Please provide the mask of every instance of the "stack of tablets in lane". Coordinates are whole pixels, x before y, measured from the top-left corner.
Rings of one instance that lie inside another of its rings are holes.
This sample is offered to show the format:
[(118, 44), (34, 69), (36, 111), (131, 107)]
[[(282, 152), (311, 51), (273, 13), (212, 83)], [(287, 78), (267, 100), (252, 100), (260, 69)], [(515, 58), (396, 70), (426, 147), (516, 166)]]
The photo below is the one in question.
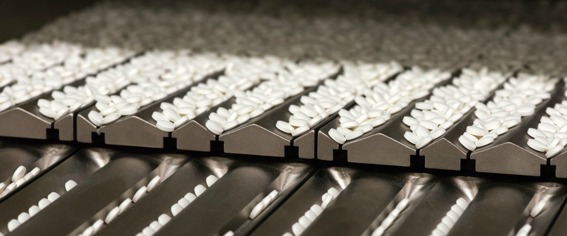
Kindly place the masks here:
[(109, 224), (130, 207), (144, 197), (146, 193), (150, 192), (152, 190), (158, 185), (160, 184), (161, 178), (159, 175), (154, 177), (149, 181), (147, 185), (143, 186), (137, 190), (131, 198), (127, 198), (122, 201), (119, 205), (113, 208), (108, 212), (104, 218), (98, 219), (92, 224), (83, 231), (80, 235), (83, 236), (88, 236), (96, 234), (103, 226), (105, 224)]
[(14, 172), (8, 184), (5, 183), (7, 182), (0, 182), (0, 198), (1, 198), (7, 195), (15, 189), (21, 186), (35, 176), (41, 171), (39, 167), (35, 167), (30, 171), (26, 173), (27, 169), (23, 166), (19, 166)]
[(536, 106), (546, 99), (550, 98), (551, 92), (554, 88), (556, 81), (543, 76), (520, 74), (517, 78), (513, 78), (505, 84), (502, 90), (497, 91), (493, 99), (485, 105), (481, 103), (477, 104), (475, 114), (477, 118), (472, 125), (468, 126), (466, 132), (459, 137), (459, 141), (468, 151), (473, 151), (478, 147), (489, 145), (499, 136), (505, 133), (511, 128), (519, 124), (523, 117), (528, 116), (534, 113)]
[(10, 63), (0, 66), (0, 74), (4, 77), (1, 84), (15, 83), (4, 88), (0, 94), (0, 111), (3, 111), (17, 104), (21, 103), (50, 90), (61, 87), (62, 85), (76, 80), (75, 76), (78, 72), (74, 65), (80, 63), (82, 59), (81, 55), (84, 51), (81, 47), (69, 44), (62, 43), (38, 45), (30, 47), (21, 54), (13, 58)]
[(295, 137), (300, 135), (306, 132), (323, 120), (335, 113), (352, 101), (366, 89), (396, 73), (402, 68), (397, 64), (393, 63), (385, 65), (368, 66), (365, 64), (352, 65), (346, 64), (343, 73), (336, 79), (327, 79), (316, 91), (301, 97), (301, 105), (291, 105), (288, 111), (292, 114), (288, 121), (277, 121), (276, 126), (280, 131), (290, 134)]
[(443, 236), (448, 235), (450, 231), (463, 213), (467, 208), (470, 203), (470, 200), (467, 200), (461, 197), (461, 198), (457, 199), (456, 202), (450, 209), (447, 213), (441, 220), (433, 231), (432, 230), (431, 236)]
[(540, 122), (538, 123), (536, 128), (529, 128), (527, 133), (531, 138), (527, 141), (527, 145), (532, 149), (539, 152), (544, 153), (547, 158), (552, 158), (561, 152), (567, 143), (567, 101), (563, 101), (562, 103), (558, 103), (553, 107), (549, 107), (545, 110), (546, 116), (541, 117)]
[(315, 203), (310, 209), (306, 211), (304, 215), (300, 217), (298, 221), (292, 225), (291, 233), (285, 233), (284, 236), (298, 236), (302, 234), (309, 226), (324, 210), (327, 206), (336, 199), (342, 190), (342, 188), (340, 191), (333, 187), (330, 187), (321, 197), (322, 200), (320, 205)]
[[(194, 193), (189, 192), (183, 197), (179, 199), (177, 203), (174, 203), (171, 207), (171, 213), (164, 213), (159, 216), (158, 219), (153, 221), (140, 232), (136, 235), (141, 236), (149, 236), (153, 235), (169, 222), (173, 218), (181, 212), (185, 208), (206, 191), (208, 188), (200, 184), (194, 188)], [(213, 175), (209, 175), (205, 180), (206, 184), (209, 188), (218, 181), (218, 177)]]
[(266, 196), (252, 208), (252, 209), (249, 216), (250, 219), (254, 219), (275, 200), (279, 193), (277, 190), (274, 190), (271, 192)]
[(0, 64), (9, 62), (10, 61), (25, 50), (26, 46), (20, 42), (13, 40), (15, 41), (10, 41), (0, 44)]
[[(108, 94), (123, 86), (127, 83), (127, 79), (116, 74), (121, 69), (114, 68), (100, 73), (94, 77), (86, 77), (84, 86), (66, 86), (60, 91), (55, 91), (51, 93), (52, 100), (43, 99), (39, 99), (37, 103), (40, 113), (55, 120), (56, 120), (67, 114), (84, 107), (92, 102), (95, 96)], [(85, 61), (82, 67), (88, 67), (85, 65), (92, 64), (89, 68), (85, 68), (81, 70), (81, 74), (76, 76), (79, 78), (120, 62), (131, 56), (132, 52), (111, 48), (106, 49), (94, 50), (89, 50), (85, 57)]]
[(390, 119), (391, 115), (396, 113), (407, 106), (413, 100), (426, 96), (434, 85), (449, 78), (449, 73), (436, 70), (425, 71), (419, 68), (415, 67), (410, 70), (403, 72), (387, 84), (379, 83), (370, 89), (366, 89), (363, 93), (354, 100), (358, 104), (349, 110), (340, 110), (339, 115), (340, 127), (329, 129), (329, 136), (337, 143), (342, 144), (350, 140), (356, 139), (376, 127), (380, 126)]
[(417, 149), (420, 149), (445, 133), (454, 123), (458, 121), (472, 108), (478, 103), (488, 98), (492, 90), (493, 90), (506, 80), (503, 74), (496, 72), (489, 72), (485, 69), (478, 71), (463, 68), (462, 75), (458, 78), (453, 79), (452, 84), (433, 89), (433, 94), (428, 100), (421, 102), (415, 104), (415, 108), (409, 116), (404, 117), (403, 122), (410, 127), (411, 131), (407, 131), (404, 135), (405, 139), (415, 145)]
[[(17, 218), (10, 220), (7, 225), (7, 228), (9, 232), (13, 231), (32, 217), (58, 199), (61, 195), (55, 192), (51, 192), (48, 196), (39, 200), (38, 204), (31, 206), (27, 212), (23, 212), (17, 216)], [(65, 184), (65, 191), (68, 192), (74, 188), (78, 184), (72, 180), (68, 180)]]
[[(206, 60), (191, 60), (191, 56), (179, 55), (169, 52), (157, 52), (146, 55), (152, 59), (146, 64), (136, 64), (138, 70), (145, 66), (148, 72), (147, 77), (139, 76), (135, 84), (130, 85), (120, 91), (120, 95), (106, 96), (97, 96), (96, 110), (91, 110), (88, 115), (89, 120), (95, 125), (99, 127), (113, 122), (123, 116), (133, 115), (142, 107), (167, 96), (167, 95), (187, 86), (198, 79), (203, 72), (207, 72), (211, 73), (222, 69), (222, 63), (218, 63), (218, 58), (214, 56), (209, 56), (205, 55)], [(195, 71), (199, 71), (199, 73), (192, 73)]]
[(371, 235), (374, 236), (379, 236), (384, 235), (384, 233), (394, 222), (398, 217), (400, 213), (406, 209), (409, 203), (409, 199), (407, 198), (403, 198), (402, 200), (398, 202), (393, 210), (389, 212), (387, 216), (380, 224), (372, 233)]
[(288, 63), (289, 68), (287, 73), (281, 69), (279, 74), (275, 78), (265, 81), (250, 91), (235, 93), (235, 102), (230, 109), (220, 108), (215, 112), (210, 114), (206, 125), (209, 130), (217, 135), (219, 135), (226, 131), (246, 122), (251, 119), (259, 116), (274, 107), (281, 104), (287, 99), (304, 91), (306, 87), (316, 85), (320, 80), (329, 76), (334, 71), (336, 66), (332, 63), (319, 63), (317, 64), (303, 63), (297, 66), (292, 63)]
[[(152, 114), (152, 118), (156, 121), (156, 127), (163, 131), (170, 132), (190, 120), (216, 106), (232, 97), (236, 94), (239, 94), (253, 86), (263, 79), (268, 79), (273, 77), (284, 68), (279, 67), (279, 61), (268, 61), (259, 60), (259, 64), (254, 58), (242, 58), (234, 57), (229, 60), (224, 74), (217, 79), (211, 79), (192, 87), (182, 98), (174, 98), (173, 103), (164, 102), (160, 104), (161, 111), (157, 111)], [(226, 128), (227, 122), (221, 122), (214, 127), (222, 126)], [(226, 110), (219, 109), (221, 112)]]

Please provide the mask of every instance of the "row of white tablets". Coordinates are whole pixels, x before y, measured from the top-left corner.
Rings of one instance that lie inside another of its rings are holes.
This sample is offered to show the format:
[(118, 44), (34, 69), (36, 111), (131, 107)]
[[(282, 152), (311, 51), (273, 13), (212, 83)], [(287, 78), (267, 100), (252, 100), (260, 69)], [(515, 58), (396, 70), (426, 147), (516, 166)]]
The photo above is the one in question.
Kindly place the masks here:
[(41, 172), (40, 168), (38, 167), (33, 168), (32, 170), (26, 173), (27, 170), (26, 167), (20, 165), (16, 169), (13, 174), (7, 185), (6, 182), (1, 182), (0, 185), (0, 198), (5, 196), (11, 192), (18, 187), (22, 185)]
[(26, 48), (26, 46), (22, 43), (15, 40), (10, 41), (6, 42), (0, 44), (0, 63), (5, 63), (10, 61), (15, 57), (23, 52)]
[(457, 199), (456, 202), (442, 219), (441, 221), (432, 232), (430, 236), (443, 236), (448, 235), (449, 232), (469, 205), (471, 201), (465, 200), (467, 199), (461, 197), (461, 198)]
[(370, 130), (383, 124), (390, 119), (391, 115), (398, 112), (409, 104), (413, 100), (427, 95), (432, 87), (436, 84), (450, 77), (450, 73), (434, 70), (425, 71), (419, 68), (415, 67), (410, 70), (403, 72), (387, 84), (379, 83), (372, 87), (372, 89), (367, 89), (359, 96), (355, 98), (356, 106), (348, 110), (343, 109), (339, 111), (339, 127), (330, 130), (329, 135), (335, 142), (342, 144), (347, 141), (355, 139), (370, 131)]
[[(32, 217), (52, 203), (57, 200), (61, 196), (55, 192), (51, 192), (47, 197), (40, 200), (37, 205), (31, 206), (27, 212), (23, 212), (17, 216), (17, 218), (10, 220), (7, 225), (7, 228), (9, 232), (13, 231)], [(78, 184), (72, 180), (68, 180), (65, 184), (65, 189), (67, 193), (74, 188)]]
[(300, 217), (298, 221), (292, 225), (292, 233), (287, 232), (283, 236), (294, 236), (292, 235), (298, 236), (302, 234), (309, 226), (324, 210), (329, 204), (337, 198), (340, 193), (340, 191), (333, 187), (330, 187), (321, 197), (322, 201), (321, 205), (317, 204), (312, 205), (310, 209), (306, 211), (304, 215)]
[(122, 201), (119, 205), (113, 208), (108, 212), (104, 218), (98, 219), (92, 224), (84, 230), (80, 235), (83, 236), (89, 236), (93, 235), (97, 232), (102, 228), (104, 224), (109, 224), (128, 209), (129, 207), (137, 202), (149, 192), (155, 188), (156, 186), (160, 184), (161, 178), (159, 175), (154, 177), (149, 181), (147, 185), (140, 187), (134, 194), (131, 198), (127, 198)]
[[(63, 65), (58, 65), (39, 71), (32, 71), (30, 75), (24, 68), (23, 73), (8, 75), (8, 78), (13, 77), (16, 83), (5, 88), (0, 94), (0, 110), (4, 110), (14, 105), (21, 103), (41, 94), (61, 87), (65, 84), (73, 82), (85, 76), (90, 73), (94, 73), (113, 64), (120, 58), (116, 57), (117, 50), (109, 50), (108, 55), (105, 54), (106, 51), (95, 49), (92, 50), (81, 48), (74, 53), (65, 58)], [(13, 63), (5, 66), (8, 67), (14, 67)], [(52, 114), (56, 112), (46, 112)]]
[(408, 198), (404, 198), (396, 204), (395, 208), (391, 211), (390, 211), (386, 217), (376, 229), (372, 232), (371, 236), (379, 236), (384, 235), (385, 231), (389, 228), (398, 217), (400, 213), (404, 211), (407, 207), (409, 203), (409, 199)]
[[(366, 89), (388, 77), (377, 73), (371, 70), (379, 70), (380, 66), (369, 67), (365, 65), (357, 66), (349, 65), (345, 65), (343, 73), (336, 79), (329, 79), (325, 80), (323, 85), (319, 86), (316, 91), (303, 96), (300, 99), (301, 105), (292, 105), (288, 108), (291, 115), (288, 121), (277, 121), (275, 125), (280, 131), (290, 134), (293, 136), (298, 136), (306, 132), (311, 128), (332, 114), (338, 111)], [(395, 69), (387, 70), (381, 69), (388, 73), (394, 73)], [(362, 74), (371, 77), (360, 77)]]
[[(155, 60), (159, 63), (153, 64), (154, 68), (159, 72), (145, 81), (130, 85), (121, 91), (119, 96), (101, 96), (97, 97), (96, 110), (92, 110), (88, 115), (89, 120), (98, 127), (115, 121), (121, 117), (134, 114), (142, 107), (152, 102), (159, 100), (176, 91), (187, 86), (199, 78), (188, 72), (184, 65), (178, 61), (191, 62), (190, 56), (184, 55), (175, 55), (170, 58), (157, 53), (146, 55), (149, 56), (156, 55)], [(215, 59), (211, 60), (196, 60), (195, 63), (203, 63), (194, 65), (200, 68), (206, 68), (211, 73), (221, 69), (214, 66)]]
[[(161, 214), (158, 219), (153, 221), (140, 232), (136, 236), (149, 236), (153, 235), (158, 231), (165, 225), (174, 217), (177, 215), (193, 201), (207, 190), (207, 188), (200, 184), (194, 188), (194, 195), (192, 192), (188, 192), (175, 203), (171, 207), (171, 216), (166, 213)], [(213, 175), (209, 175), (205, 181), (209, 188), (217, 182), (219, 178)]]
[(217, 135), (221, 134), (225, 131), (245, 122), (262, 114), (273, 107), (283, 103), (286, 99), (299, 93), (304, 89), (299, 82), (291, 80), (292, 81), (270, 80), (262, 83), (250, 91), (239, 93), (235, 93), (235, 103), (228, 109), (220, 108), (215, 112), (210, 113), (206, 126), (209, 130)]
[(403, 117), (403, 122), (411, 129), (404, 134), (405, 139), (414, 144), (416, 148), (420, 149), (445, 133), (447, 129), (460, 119), (472, 108), (478, 103), (488, 98), (491, 91), (505, 81), (505, 76), (497, 72), (490, 72), (486, 69), (476, 71), (469, 69), (463, 69), (462, 74), (457, 78), (453, 79), (452, 84), (433, 89), (433, 95), (426, 101), (416, 103), (415, 107), (410, 116)]
[(511, 128), (520, 123), (522, 117), (533, 114), (537, 105), (551, 96), (550, 92), (554, 87), (557, 81), (543, 76), (537, 76), (524, 74), (520, 74), (517, 78), (513, 78), (504, 84), (504, 88), (496, 92), (494, 98), (486, 105), (481, 103), (477, 104), (475, 113), (476, 117), (472, 125), (468, 126), (465, 133), (459, 137), (459, 141), (464, 147), (470, 151), (474, 150), (478, 147), (486, 146), (494, 142), (497, 137), (505, 133)]
[(273, 200), (277, 197), (279, 193), (277, 190), (273, 190), (267, 195), (259, 202), (253, 207), (250, 213), (249, 217), (250, 219), (254, 219), (267, 207), (271, 204)]
[[(38, 102), (39, 111), (44, 115), (56, 119), (68, 112), (75, 112), (78, 108), (87, 106), (96, 99), (104, 101), (110, 100), (106, 95), (114, 93), (123, 88), (130, 83), (147, 81), (150, 76), (155, 76), (155, 71), (151, 70), (153, 61), (159, 54), (146, 53), (146, 55), (133, 58), (126, 64), (117, 66), (104, 71), (92, 77), (85, 78), (85, 85), (77, 87), (67, 86), (61, 91), (56, 91), (52, 92), (52, 101), (41, 99)], [(125, 52), (115, 57), (118, 59), (124, 59), (132, 55), (127, 52)]]
[[(56, 120), (69, 113), (74, 112), (80, 108), (84, 107), (92, 102), (96, 96), (108, 94), (114, 92), (131, 82), (123, 75), (127, 73), (120, 73), (128, 67), (119, 66), (104, 71), (93, 77), (87, 77), (85, 80), (85, 85), (76, 87), (72, 86), (65, 86), (63, 90), (53, 91), (51, 100), (43, 99), (39, 99), (38, 101), (39, 113)], [(100, 53), (102, 58), (109, 57), (106, 64), (113, 64), (118, 63), (133, 55), (131, 53), (124, 51), (115, 51), (109, 50), (109, 52), (105, 51)]]
[(547, 116), (543, 116), (536, 128), (529, 128), (527, 133), (531, 138), (527, 141), (527, 145), (532, 149), (544, 153), (547, 158), (551, 158), (561, 152), (567, 143), (567, 101), (563, 101), (563, 102), (552, 107), (548, 107), (546, 110)]
[[(170, 132), (183, 124), (213, 107), (221, 103), (226, 101), (238, 91), (243, 91), (248, 89), (265, 77), (271, 78), (280, 68), (278, 67), (274, 68), (273, 63), (257, 64), (252, 64), (253, 59), (245, 58), (237, 59), (233, 57), (225, 70), (225, 75), (221, 76), (217, 79), (210, 79), (193, 87), (181, 98), (174, 98), (173, 103), (164, 102), (160, 104), (161, 111), (157, 111), (152, 114), (152, 118), (156, 121), (156, 127), (166, 132)], [(242, 71), (247, 68), (249, 71)]]

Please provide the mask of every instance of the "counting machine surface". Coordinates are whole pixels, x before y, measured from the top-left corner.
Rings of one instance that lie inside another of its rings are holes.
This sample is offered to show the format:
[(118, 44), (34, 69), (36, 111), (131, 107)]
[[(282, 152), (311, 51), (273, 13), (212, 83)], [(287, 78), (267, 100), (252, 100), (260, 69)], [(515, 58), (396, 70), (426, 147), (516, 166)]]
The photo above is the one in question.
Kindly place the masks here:
[[(48, 118), (39, 111), (38, 101), (52, 98), (52, 91), (64, 91), (63, 86), (39, 94), (0, 112), (0, 235), (352, 235), (565, 235), (567, 231), (567, 147), (550, 158), (528, 146), (528, 129), (537, 127), (549, 108), (566, 101), (566, 71), (561, 54), (567, 44), (565, 13), (567, 6), (563, 1), (462, 2), (463, 6), (451, 1), (444, 2), (407, 0), (400, 3), (382, 3), (374, 13), (371, 0), (350, 6), (334, 1), (292, 1), (286, 3), (275, 1), (222, 1), (218, 5), (198, 0), (181, 3), (171, 0), (171, 8), (149, 1), (138, 4), (133, 1), (82, 1), (56, 0), (47, 6), (8, 1), (0, 2), (0, 43), (40, 31), (41, 26), (58, 23), (57, 19), (82, 9), (114, 12), (118, 9), (139, 11), (163, 16), (168, 14), (187, 20), (178, 24), (192, 24), (211, 17), (212, 26), (202, 31), (233, 28), (239, 29), (240, 21), (251, 28), (252, 36), (245, 32), (235, 37), (236, 49), (227, 46), (234, 35), (203, 34), (189, 44), (195, 51), (252, 56), (265, 54), (293, 58), (299, 63), (304, 59), (345, 61), (397, 61), (402, 67), (382, 80), (386, 84), (415, 67), (443, 69), (452, 75), (428, 90), (427, 95), (415, 99), (385, 122), (355, 139), (338, 144), (328, 132), (341, 126), (339, 111), (332, 112), (296, 137), (277, 128), (276, 122), (291, 119), (290, 107), (303, 105), (301, 99), (345, 74), (345, 66), (339, 66), (324, 77), (261, 114), (217, 135), (205, 125), (219, 108), (229, 109), (238, 102), (234, 95), (211, 107), (170, 132), (161, 130), (153, 116), (163, 102), (171, 103), (199, 85), (226, 75), (226, 68), (219, 68), (139, 108), (134, 114), (123, 116), (111, 123), (98, 126), (89, 118), (89, 112), (97, 110), (94, 101), (57, 119)], [(411, 128), (402, 121), (420, 103), (431, 98), (435, 89), (452, 83), (466, 68), (483, 68), (504, 73), (506, 80), (491, 90), (482, 103), (488, 103), (505, 84), (522, 73), (545, 74), (557, 79), (550, 96), (535, 106), (533, 114), (522, 117), (520, 122), (487, 146), (469, 151), (458, 139), (476, 119), (475, 106), (466, 112), (439, 137), (419, 149), (403, 136)], [(185, 45), (169, 45), (180, 31), (166, 27), (157, 38), (140, 39), (140, 45), (125, 45), (108, 38), (110, 43), (130, 51), (122, 58), (63, 85), (85, 86), (88, 78), (128, 63), (155, 51), (186, 50)], [(435, 36), (429, 38), (428, 49), (402, 45), (405, 41), (421, 43), (419, 37), (396, 35), (401, 30), (422, 35), (451, 32), (450, 39), (462, 46), (452, 46)], [(353, 22), (365, 32), (372, 32), (373, 20), (385, 22), (379, 38), (362, 34), (349, 24)], [(104, 40), (50, 36), (62, 41), (108, 46)], [(128, 31), (128, 22), (85, 22), (89, 26), (117, 25)], [(349, 43), (381, 42), (380, 46), (353, 47), (352, 51), (342, 50)], [(548, 38), (562, 38), (550, 46), (532, 45)], [(313, 36), (307, 30), (326, 28), (332, 33)], [(152, 228), (164, 214), (171, 218), (158, 229)], [(257, 29), (249, 25), (248, 15), (261, 19)], [(188, 195), (195, 196), (188, 204), (174, 211)], [(278, 39), (301, 34), (310, 35), (283, 42)], [(266, 25), (276, 33), (263, 35), (260, 29)], [(285, 26), (287, 13), (299, 19)], [(468, 22), (468, 17), (486, 18), (487, 22)], [(358, 105), (354, 100), (340, 107), (347, 110)], [(315, 208), (322, 206), (321, 211), (305, 225)], [(198, 13), (193, 17), (179, 17), (178, 12)], [(24, 166), (25, 177), (14, 180)], [(258, 87), (262, 81), (256, 81), (246, 92)], [(32, 215), (32, 208), (43, 204), (42, 208)], [(333, 38), (334, 42), (327, 44), (320, 38)], [(26, 43), (45, 39), (28, 37)], [(465, 40), (471, 31), (475, 42)], [(11, 63), (3, 60), (0, 53), (0, 66)], [(358, 34), (348, 39), (349, 29)], [(263, 39), (268, 46), (259, 45), (257, 39)], [(68, 189), (70, 179), (78, 185)], [(55, 193), (57, 198), (41, 203)], [(1, 92), (15, 81), (0, 87)], [(342, 28), (347, 36), (337, 35)], [(464, 200), (467, 206), (457, 209)], [(315, 12), (304, 13), (304, 7)], [(14, 220), (21, 222), (14, 228)], [(438, 233), (448, 225), (446, 232)]]

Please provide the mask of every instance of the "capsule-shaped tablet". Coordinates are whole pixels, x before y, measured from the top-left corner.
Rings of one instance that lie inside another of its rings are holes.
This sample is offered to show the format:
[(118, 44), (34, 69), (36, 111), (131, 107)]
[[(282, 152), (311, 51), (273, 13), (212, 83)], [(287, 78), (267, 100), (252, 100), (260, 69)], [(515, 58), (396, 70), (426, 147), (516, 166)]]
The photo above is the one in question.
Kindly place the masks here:
[(206, 191), (206, 188), (202, 185), (198, 184), (200, 185), (197, 185), (194, 189), (195, 195), (198, 197), (199, 196)]
[(292, 231), (294, 235), (300, 235), (304, 232), (305, 228), (306, 227), (304, 227), (300, 224), (298, 223), (296, 223), (292, 225)]
[(464, 135), (461, 135), (458, 140), (464, 147), (470, 151), (474, 151), (476, 148), (475, 142), (468, 138)]
[(145, 186), (141, 186), (143, 187), (139, 188), (133, 196), (132, 199), (133, 202), (135, 203), (141, 199), (147, 192), (147, 187)]
[(553, 147), (547, 150), (546, 154), (545, 154), (547, 158), (550, 158), (556, 155), (563, 150), (563, 146), (557, 145), (558, 146), (553, 146)]
[(161, 181), (161, 177), (158, 175), (156, 176), (154, 176), (149, 182), (146, 186), (148, 192), (149, 192), (155, 188), (160, 182)]
[(13, 219), (8, 222), (7, 227), (8, 231), (11, 232), (13, 231), (20, 226), (20, 222), (16, 219)]
[(196, 198), (195, 194), (194, 194), (190, 192), (189, 192), (183, 197), (186, 199), (190, 202), (194, 201)]
[(217, 135), (223, 134), (224, 130), (220, 124), (214, 121), (210, 120), (208, 120), (205, 125), (211, 132)]
[(26, 167), (20, 165), (20, 166), (17, 167), (12, 176), (12, 181), (15, 182), (19, 180), (25, 176), (26, 172)]
[(51, 201), (50, 201), (46, 198), (42, 198), (38, 203), (38, 207), (41, 209), (43, 209), (49, 205), (50, 203), (51, 205)]
[(335, 129), (330, 129), (329, 132), (329, 136), (336, 142), (340, 144), (344, 144), (346, 141), (347, 140), (346, 137), (341, 134)]
[(261, 212), (265, 207), (265, 204), (263, 202), (259, 202), (259, 203), (255, 205), (255, 206), (252, 210), (249, 216), (250, 219), (255, 219)]
[(59, 198), (60, 196), (59, 194), (55, 192), (51, 192), (48, 196), (47, 199), (52, 202), (53, 202)]
[(183, 208), (187, 207), (191, 202), (183, 197), (179, 199), (177, 203)]
[(281, 131), (285, 133), (291, 133), (294, 129), (291, 125), (284, 121), (280, 121), (282, 120), (276, 122), (276, 127)]
[(28, 214), (31, 216), (33, 216), (38, 213), (41, 209), (36, 205), (32, 205), (28, 210)]
[(293, 130), (291, 134), (294, 137), (296, 137), (310, 130), (310, 127), (308, 126), (300, 126), (302, 127), (298, 127)]
[(132, 204), (132, 200), (129, 198), (127, 198), (121, 202), (118, 207), (120, 210), (119, 214), (121, 214), (126, 211), (127, 208)]
[(66, 191), (70, 191), (72, 189), (76, 186), (77, 186), (77, 183), (76, 182), (72, 180), (68, 180), (65, 184), (65, 187)]
[(161, 214), (158, 218), (158, 222), (162, 225), (164, 225), (168, 223), (171, 219), (171, 217), (169, 215), (165, 214)]
[(120, 212), (120, 208), (118, 207), (113, 208), (107, 215), (106, 214), (105, 220), (104, 220), (106, 224), (108, 224), (116, 218)]
[(546, 152), (548, 146), (535, 139), (530, 139), (527, 141), (527, 145), (531, 148), (537, 151), (542, 152)]
[(171, 212), (173, 216), (175, 216), (180, 213), (183, 209), (184, 208), (177, 203), (176, 203), (171, 206)]

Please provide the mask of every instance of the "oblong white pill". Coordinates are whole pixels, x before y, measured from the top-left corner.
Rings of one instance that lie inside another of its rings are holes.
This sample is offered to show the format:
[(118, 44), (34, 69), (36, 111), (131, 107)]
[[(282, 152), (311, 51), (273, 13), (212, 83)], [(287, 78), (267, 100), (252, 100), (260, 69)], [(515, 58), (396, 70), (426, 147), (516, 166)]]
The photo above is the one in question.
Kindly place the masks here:
[(363, 134), (362, 130), (356, 129), (358, 130), (356, 130), (345, 136), (345, 139), (348, 140), (352, 140), (357, 138), (363, 135)]
[(11, 232), (13, 231), (20, 226), (20, 222), (16, 219), (13, 219), (8, 222), (7, 227), (8, 231)]
[(556, 146), (555, 146), (547, 150), (546, 154), (545, 154), (547, 158), (550, 158), (556, 155), (563, 150), (563, 146), (558, 145)]
[(346, 141), (346, 137), (341, 134), (335, 129), (330, 129), (328, 134), (334, 141), (340, 144), (344, 144)]
[(41, 209), (36, 205), (32, 205), (28, 210), (29, 215), (32, 216), (33, 216), (38, 213)]
[(171, 206), (171, 212), (173, 216), (175, 216), (180, 213), (183, 209), (184, 208), (177, 203), (176, 203)]
[(205, 125), (211, 132), (217, 135), (223, 134), (224, 130), (220, 124), (214, 121), (210, 120), (208, 120)]
[(317, 215), (320, 215), (323, 211), (324, 209), (320, 206), (318, 204), (314, 204), (310, 209), (311, 211)]
[(308, 210), (305, 214), (305, 215), (309, 220), (313, 221), (317, 218), (317, 214), (315, 214), (312, 210)]
[(301, 224), (297, 223), (294, 223), (292, 226), (292, 231), (294, 235), (300, 235), (304, 232), (305, 228), (305, 226), (304, 228)]
[(206, 183), (208, 187), (210, 187), (219, 179), (214, 175), (209, 175), (206, 179)]
[(171, 219), (171, 217), (169, 215), (165, 214), (161, 214), (158, 218), (158, 222), (162, 225), (164, 225), (168, 223)]
[(206, 188), (202, 185), (198, 184), (200, 185), (197, 185), (194, 189), (195, 195), (198, 197), (199, 196), (206, 191)]
[(132, 204), (132, 200), (129, 198), (127, 198), (121, 202), (118, 207), (120, 211), (119, 213), (121, 214)]
[(546, 152), (548, 146), (535, 139), (530, 139), (527, 141), (527, 145), (531, 148), (539, 152)]
[(20, 166), (17, 167), (12, 176), (12, 181), (15, 182), (24, 177), (26, 173), (26, 167), (20, 165)]
[(108, 224), (116, 218), (120, 212), (120, 208), (118, 207), (114, 207), (106, 216), (104, 221), (105, 221), (106, 224)]
[(265, 207), (265, 204), (263, 202), (259, 202), (259, 203), (255, 205), (255, 206), (252, 210), (249, 216), (250, 219), (254, 219), (262, 212)]
[(458, 140), (464, 147), (470, 151), (474, 151), (476, 148), (475, 142), (468, 138), (464, 135), (461, 135)]
[(191, 202), (183, 197), (179, 199), (177, 203), (182, 207), (184, 208), (188, 206)]
[(19, 214), (17, 220), (18, 218), (18, 221), (22, 224), (28, 220), (30, 219), (28, 218), (32, 217), (26, 212), (23, 212)]
[(293, 130), (291, 134), (294, 137), (298, 136), (310, 130), (310, 127), (308, 126), (301, 126), (303, 127), (299, 127)]
[(100, 219), (98, 219), (92, 226), (92, 227), (94, 231), (95, 232), (99, 231), (104, 223), (104, 221)]
[(462, 198), (460, 198), (456, 200), (456, 204), (463, 209), (466, 209), (468, 207), (469, 203), (468, 201), (461, 197)]
[(190, 202), (194, 201), (196, 199), (196, 195), (190, 192), (189, 192), (185, 195), (184, 196), (185, 200), (186, 199)]
[(52, 203), (46, 198), (42, 198), (38, 203), (38, 207), (41, 209), (43, 209), (49, 205), (50, 204)]
[(328, 189), (327, 192), (328, 193), (335, 198), (341, 193), (336, 189), (337, 188), (332, 187)]
[(141, 199), (147, 192), (147, 188), (146, 186), (142, 186), (142, 187), (138, 189), (132, 198), (132, 201), (135, 203)]
[(76, 186), (77, 186), (77, 183), (76, 182), (72, 180), (68, 180), (65, 184), (65, 187), (66, 191), (70, 191), (72, 189)]
[(155, 176), (151, 179), (147, 185), (146, 184), (147, 190), (148, 192), (152, 190), (159, 184), (161, 180), (161, 176), (157, 175), (158, 176)]
[(486, 135), (475, 142), (476, 147), (482, 147), (492, 143), (495, 140), (494, 137), (490, 135)]
[(59, 194), (55, 192), (51, 192), (48, 196), (47, 199), (52, 202), (53, 202), (59, 198), (60, 196)]
[(276, 127), (281, 131), (286, 133), (290, 133), (292, 132), (294, 128), (288, 123), (280, 120), (276, 122)]
[(489, 133), (488, 132), (486, 129), (478, 127), (474, 125), (473, 126), (469, 126), (466, 128), (466, 132), (472, 135), (479, 137), (481, 137)]
[(103, 121), (104, 117), (101, 114), (94, 110), (91, 110), (88, 115), (89, 119), (93, 124), (97, 126), (101, 126), (103, 125)]
[(153, 230), (157, 232), (158, 231), (161, 229), (162, 225), (157, 221), (154, 221), (150, 223), (149, 227), (153, 229)]
[(298, 221), (298, 223), (302, 225), (302, 226), (306, 228), (310, 226), (309, 225), (313, 222), (310, 219), (305, 216), (301, 216)]
[(420, 137), (418, 135), (411, 131), (406, 131), (404, 134), (404, 138), (408, 141), (413, 144), (416, 144), (420, 139)]

